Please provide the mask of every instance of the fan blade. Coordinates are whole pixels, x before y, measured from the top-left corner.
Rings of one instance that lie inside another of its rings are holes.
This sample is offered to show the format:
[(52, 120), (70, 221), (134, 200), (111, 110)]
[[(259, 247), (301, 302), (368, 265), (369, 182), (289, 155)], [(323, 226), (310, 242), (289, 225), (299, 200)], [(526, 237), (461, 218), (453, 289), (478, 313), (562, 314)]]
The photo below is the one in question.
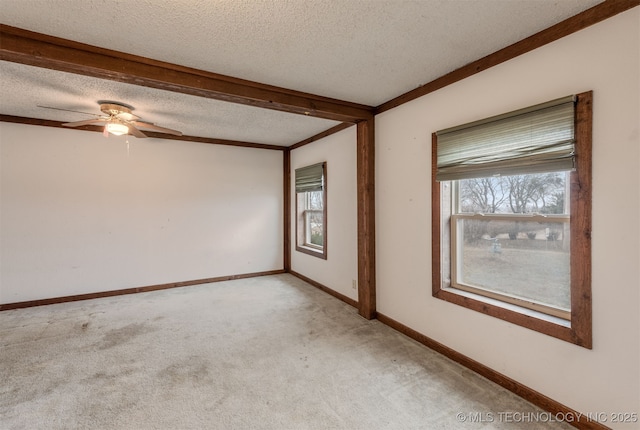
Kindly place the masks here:
[(63, 111), (77, 113), (94, 116), (97, 117), (99, 117), (102, 116), (97, 114), (85, 112), (73, 110), (47, 106), (37, 105), (37, 107), (48, 109)]
[(87, 125), (98, 125), (103, 124), (109, 120), (105, 118), (97, 118), (99, 119), (95, 119), (79, 121), (67, 123), (63, 123), (62, 125), (64, 126), (71, 127), (77, 127)]
[(133, 124), (137, 127), (144, 130), (155, 131), (162, 133), (174, 135), (178, 136), (182, 136), (182, 132), (175, 130), (163, 127), (157, 126), (153, 124), (142, 121), (134, 121)]
[(129, 133), (137, 138), (146, 138), (147, 136), (139, 130), (131, 123), (127, 124), (127, 125), (129, 128)]
[(140, 119), (138, 116), (129, 112), (121, 112), (117, 114), (116, 113), (115, 117), (122, 120), (127, 121), (134, 121)]

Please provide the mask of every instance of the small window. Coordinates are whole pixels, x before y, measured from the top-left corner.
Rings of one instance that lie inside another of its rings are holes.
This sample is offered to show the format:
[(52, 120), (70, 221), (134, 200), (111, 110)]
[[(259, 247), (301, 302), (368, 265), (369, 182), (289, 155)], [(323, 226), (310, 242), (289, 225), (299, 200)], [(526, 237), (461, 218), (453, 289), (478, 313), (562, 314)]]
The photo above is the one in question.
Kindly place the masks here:
[(591, 93), (589, 92), (438, 132), (433, 134), (433, 155), (435, 163), (432, 182), (433, 202), (433, 296), (589, 348), (591, 344), (590, 226), (591, 212)]
[(327, 258), (326, 247), (326, 241), (327, 237), (326, 230), (327, 219), (326, 214), (326, 162), (313, 165), (295, 170), (296, 182), (296, 250), (325, 259)]

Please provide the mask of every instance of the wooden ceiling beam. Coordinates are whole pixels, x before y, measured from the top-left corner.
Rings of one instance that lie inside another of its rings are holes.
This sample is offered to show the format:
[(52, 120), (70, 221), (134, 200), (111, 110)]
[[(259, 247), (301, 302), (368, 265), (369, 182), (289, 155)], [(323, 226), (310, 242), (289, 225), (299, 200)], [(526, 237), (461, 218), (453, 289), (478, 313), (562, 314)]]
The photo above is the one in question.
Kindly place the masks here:
[(296, 149), (300, 147), (322, 139), (352, 126), (354, 125), (350, 123), (342, 123), (308, 138), (294, 144), (289, 147), (290, 150)]
[[(284, 151), (289, 148), (283, 146), (250, 142), (185, 135), (178, 136), (144, 130), (143, 132), (147, 137), (160, 139), (182, 141), (208, 144), (212, 144), (262, 149)], [(43, 126), (47, 127), (60, 128), (68, 130), (77, 130), (103, 133), (105, 126), (89, 125), (71, 128), (67, 126), (63, 126), (64, 121), (57, 121), (16, 116), (0, 114), (0, 122), (6, 122), (10, 123)]]
[(373, 107), (358, 104), (277, 87), (231, 77), (107, 49), (0, 24), (0, 60), (8, 61), (109, 80), (230, 102), (343, 122), (356, 123), (373, 117)]

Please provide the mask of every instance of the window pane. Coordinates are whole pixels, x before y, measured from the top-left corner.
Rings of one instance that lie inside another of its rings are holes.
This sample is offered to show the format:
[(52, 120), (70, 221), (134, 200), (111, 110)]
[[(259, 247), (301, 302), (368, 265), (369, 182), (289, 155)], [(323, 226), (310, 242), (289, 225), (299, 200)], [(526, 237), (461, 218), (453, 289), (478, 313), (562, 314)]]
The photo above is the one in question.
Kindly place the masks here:
[(523, 299), (566, 310), (570, 310), (570, 265), (569, 222), (536, 222), (518, 221), (457, 219), (457, 283), (467, 285), (491, 292), (508, 295)]
[(566, 206), (566, 188), (568, 172), (549, 173), (466, 179), (459, 181), (459, 213), (529, 213), (552, 214), (565, 214), (569, 212)]
[(307, 237), (308, 243), (319, 246), (324, 246), (323, 229), (323, 215), (322, 211), (308, 211), (308, 228), (309, 236)]
[(311, 210), (323, 210), (323, 191), (313, 191), (311, 192), (306, 192), (306, 209)]

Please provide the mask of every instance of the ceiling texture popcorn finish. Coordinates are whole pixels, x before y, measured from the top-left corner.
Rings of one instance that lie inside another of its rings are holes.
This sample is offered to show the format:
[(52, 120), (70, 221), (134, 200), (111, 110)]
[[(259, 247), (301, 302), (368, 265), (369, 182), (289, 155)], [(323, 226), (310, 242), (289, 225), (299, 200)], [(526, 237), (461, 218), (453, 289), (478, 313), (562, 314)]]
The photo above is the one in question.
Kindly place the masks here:
[[(93, 0), (3, 0), (0, 6), (2, 24), (138, 56), (281, 88), (371, 107), (379, 105), (598, 4), (601, 0), (417, 0), (338, 0), (272, 1), (240, 0), (229, 1)], [(0, 114), (66, 122), (90, 118), (77, 114), (38, 107), (48, 106), (99, 114), (97, 100), (117, 100), (136, 106), (135, 114), (169, 128), (179, 129), (186, 135), (283, 146), (289, 146), (340, 124), (338, 120), (295, 114), (164, 90), (4, 61), (0, 61)]]

